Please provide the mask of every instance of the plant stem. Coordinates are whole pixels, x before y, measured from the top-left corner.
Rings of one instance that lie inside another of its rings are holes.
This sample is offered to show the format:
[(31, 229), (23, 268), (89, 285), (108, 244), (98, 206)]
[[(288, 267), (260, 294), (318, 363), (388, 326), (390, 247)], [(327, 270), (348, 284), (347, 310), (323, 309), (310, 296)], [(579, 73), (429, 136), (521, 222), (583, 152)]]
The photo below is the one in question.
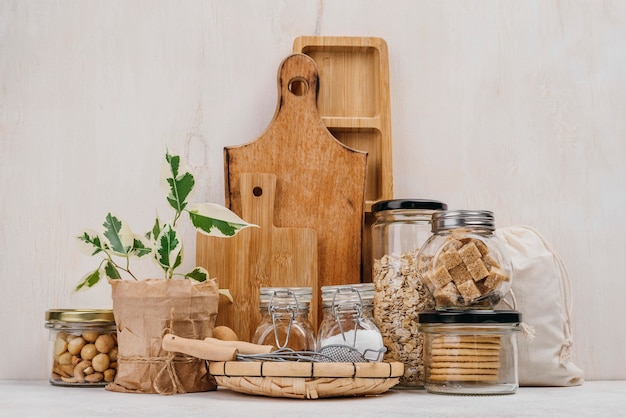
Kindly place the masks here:
[(114, 261), (109, 253), (105, 251), (105, 255), (106, 254), (108, 259), (115, 267), (124, 271), (128, 274), (136, 281), (138, 281), (138, 280), (134, 274), (130, 271), (129, 266), (129, 261), (130, 261), (128, 256), (124, 258), (126, 258), (126, 268), (123, 267), (118, 264)]

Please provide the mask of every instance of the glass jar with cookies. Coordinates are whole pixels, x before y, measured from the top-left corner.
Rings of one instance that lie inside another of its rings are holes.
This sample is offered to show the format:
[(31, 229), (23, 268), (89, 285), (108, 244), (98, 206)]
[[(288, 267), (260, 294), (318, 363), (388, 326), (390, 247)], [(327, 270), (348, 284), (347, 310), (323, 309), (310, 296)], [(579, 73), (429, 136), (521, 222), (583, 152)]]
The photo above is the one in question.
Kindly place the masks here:
[(502, 311), (479, 310), (475, 311), (430, 311), (419, 314), (419, 329), (424, 335), (424, 346), (425, 388), (429, 393), (466, 395), (483, 395), (514, 394), (518, 388), (518, 359), (516, 335), (520, 329), (521, 315), (518, 311)]
[(495, 234), (495, 221), (493, 213), (489, 211), (458, 210), (437, 212), (432, 215), (432, 235), (422, 247), (418, 255), (417, 264), (418, 274), (435, 299), (436, 310), (493, 309), (510, 289), (512, 270), (510, 260), (502, 243)]

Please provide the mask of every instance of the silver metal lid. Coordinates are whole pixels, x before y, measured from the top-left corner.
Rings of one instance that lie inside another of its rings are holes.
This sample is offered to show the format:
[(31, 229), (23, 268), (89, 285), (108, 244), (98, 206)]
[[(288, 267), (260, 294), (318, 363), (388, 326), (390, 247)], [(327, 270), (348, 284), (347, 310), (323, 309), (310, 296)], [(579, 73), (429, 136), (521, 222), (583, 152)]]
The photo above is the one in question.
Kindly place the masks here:
[(454, 211), (442, 211), (433, 213), (432, 218), (432, 232), (435, 232), (460, 228), (478, 228), (490, 230), (495, 230), (495, 218), (493, 212), (484, 210), (456, 210)]
[(373, 303), (374, 293), (374, 287), (373, 283), (359, 283), (361, 284), (323, 286), (321, 287), (322, 295), (322, 303), (323, 307), (333, 307), (331, 306), (347, 303), (358, 303), (363, 306), (369, 306)]
[(284, 305), (296, 305), (300, 304), (302, 306), (306, 305), (308, 307), (312, 299), (312, 287), (262, 287), (260, 290), (260, 302), (261, 306), (267, 305), (268, 303)]

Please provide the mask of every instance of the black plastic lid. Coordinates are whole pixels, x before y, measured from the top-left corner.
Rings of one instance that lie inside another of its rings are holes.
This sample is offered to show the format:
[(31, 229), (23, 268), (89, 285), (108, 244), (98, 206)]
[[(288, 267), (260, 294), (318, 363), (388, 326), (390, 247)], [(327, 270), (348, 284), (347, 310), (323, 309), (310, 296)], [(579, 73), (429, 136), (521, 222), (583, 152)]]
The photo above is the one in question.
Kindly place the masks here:
[(421, 324), (432, 324), (436, 323), (451, 324), (471, 324), (520, 323), (522, 317), (521, 312), (509, 310), (500, 310), (496, 311), (488, 310), (474, 310), (460, 311), (429, 311), (418, 313), (418, 322)]
[(395, 199), (393, 200), (385, 200), (374, 203), (371, 209), (372, 213), (389, 210), (397, 210), (401, 209), (408, 210), (414, 209), (415, 210), (447, 210), (447, 204), (436, 200), (418, 199)]

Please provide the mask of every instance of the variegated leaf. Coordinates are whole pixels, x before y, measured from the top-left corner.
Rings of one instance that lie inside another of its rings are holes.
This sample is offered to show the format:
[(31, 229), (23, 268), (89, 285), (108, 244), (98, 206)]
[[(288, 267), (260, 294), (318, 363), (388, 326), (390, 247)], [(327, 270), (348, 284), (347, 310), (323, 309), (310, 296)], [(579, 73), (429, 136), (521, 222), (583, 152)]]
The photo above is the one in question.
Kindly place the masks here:
[(97, 232), (97, 231), (89, 229), (84, 231), (81, 235), (77, 236), (77, 243), (80, 251), (88, 255), (93, 255), (97, 254), (103, 250), (101, 239)]
[(229, 237), (233, 236), (242, 229), (249, 227), (259, 227), (256, 225), (247, 223), (233, 212), (221, 205), (212, 203), (202, 203), (196, 204), (189, 208), (188, 212), (192, 223), (198, 231), (210, 236)]
[(151, 230), (147, 233), (145, 235), (147, 239), (152, 240), (156, 239), (160, 233), (161, 229), (161, 224), (159, 219), (158, 216), (155, 218), (155, 222)]
[(74, 292), (78, 292), (78, 291), (93, 287), (95, 285), (100, 281), (101, 275), (100, 268), (94, 271), (89, 273), (82, 278), (77, 285), (74, 290)]
[(169, 274), (177, 264), (180, 264), (181, 258), (182, 243), (178, 237), (176, 232), (169, 224), (165, 224), (155, 242), (154, 257), (158, 264)]
[(193, 175), (187, 170), (185, 165), (181, 161), (179, 156), (171, 155), (167, 151), (164, 163), (162, 167), (160, 184), (166, 195), (169, 203), (179, 214), (187, 205), (186, 200), (193, 188), (195, 183)]
[(134, 256), (139, 258), (151, 253), (152, 247), (147, 238), (143, 237), (139, 235), (135, 234), (134, 239), (132, 251), (130, 253), (131, 256)]
[(113, 280), (117, 280), (121, 279), (121, 276), (118, 270), (112, 262), (108, 261), (105, 266), (104, 269), (105, 276), (109, 279)]
[(185, 275), (185, 278), (192, 279), (199, 282), (203, 282), (207, 280), (208, 276), (208, 271), (205, 269), (201, 267), (196, 267), (195, 269)]
[(133, 247), (134, 241), (134, 235), (127, 223), (120, 218), (110, 213), (108, 213), (103, 224), (105, 242), (103, 243), (113, 252), (118, 255), (127, 256)]

